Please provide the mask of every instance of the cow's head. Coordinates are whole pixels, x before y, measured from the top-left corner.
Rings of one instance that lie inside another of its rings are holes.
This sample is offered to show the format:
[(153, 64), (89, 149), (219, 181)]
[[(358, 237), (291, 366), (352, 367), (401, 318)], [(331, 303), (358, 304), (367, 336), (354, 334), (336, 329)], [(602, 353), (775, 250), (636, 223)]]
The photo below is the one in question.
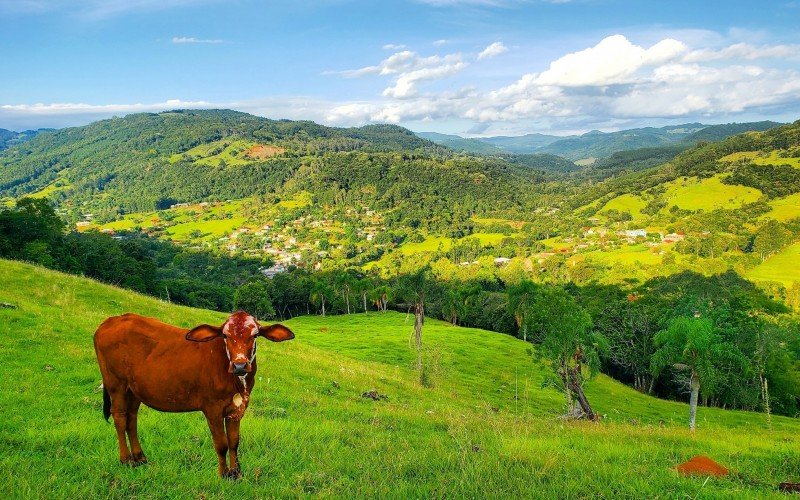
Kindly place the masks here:
[(275, 342), (294, 339), (294, 335), (291, 330), (280, 324), (274, 324), (267, 327), (262, 327), (251, 314), (243, 311), (237, 311), (230, 316), (221, 327), (216, 327), (205, 324), (196, 327), (186, 333), (186, 340), (198, 342), (206, 342), (218, 337), (222, 336), (229, 361), (229, 372), (241, 376), (251, 372), (256, 353), (256, 337), (261, 336)]

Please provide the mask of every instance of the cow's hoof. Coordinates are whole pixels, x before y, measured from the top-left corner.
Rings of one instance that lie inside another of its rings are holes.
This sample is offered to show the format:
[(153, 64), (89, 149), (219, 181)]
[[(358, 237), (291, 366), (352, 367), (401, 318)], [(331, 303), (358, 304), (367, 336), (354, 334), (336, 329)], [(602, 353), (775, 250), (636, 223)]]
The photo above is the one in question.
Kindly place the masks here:
[(131, 466), (135, 467), (149, 463), (146, 457), (143, 453), (140, 453), (132, 456), (130, 464)]
[(233, 480), (237, 480), (241, 478), (242, 477), (242, 473), (239, 467), (238, 466), (234, 468), (230, 468), (222, 474), (222, 478)]

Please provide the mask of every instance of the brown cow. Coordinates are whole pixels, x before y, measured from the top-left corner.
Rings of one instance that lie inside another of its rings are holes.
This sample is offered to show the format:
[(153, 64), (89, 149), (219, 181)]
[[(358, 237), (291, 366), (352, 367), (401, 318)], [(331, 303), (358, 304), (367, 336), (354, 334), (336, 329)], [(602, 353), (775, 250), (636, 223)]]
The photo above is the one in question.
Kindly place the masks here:
[[(169, 412), (202, 411), (207, 420), (218, 457), (220, 475), (229, 478), (241, 477), (237, 453), (239, 441), (239, 427), (256, 379), (256, 336), (262, 336), (276, 342), (293, 339), (293, 332), (279, 323), (264, 328), (248, 313), (239, 311), (232, 314), (221, 327), (201, 325), (189, 330), (166, 324), (154, 319), (130, 313), (106, 319), (95, 332), (94, 343), (103, 382), (103, 411), (106, 421), (112, 414), (118, 438), (121, 463), (137, 466), (146, 462), (137, 435), (137, 413), (141, 403), (160, 411)], [(226, 464), (226, 454), (230, 450), (230, 468)], [(126, 442), (126, 432), (130, 443), (130, 450)]]

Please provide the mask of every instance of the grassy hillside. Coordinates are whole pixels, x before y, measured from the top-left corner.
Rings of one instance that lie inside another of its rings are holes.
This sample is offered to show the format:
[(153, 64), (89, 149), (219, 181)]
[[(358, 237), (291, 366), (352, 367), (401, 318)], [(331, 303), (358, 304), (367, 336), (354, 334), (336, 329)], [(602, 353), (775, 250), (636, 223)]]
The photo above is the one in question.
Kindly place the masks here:
[[(179, 307), (98, 283), (4, 260), (0, 264), (0, 301), (15, 306), (0, 310), (0, 450), (0, 492), (6, 497), (263, 497), (308, 495), (422, 497), (595, 496), (616, 497), (777, 496), (777, 482), (800, 479), (800, 420), (774, 417), (770, 431), (764, 415), (700, 408), (698, 433), (691, 435), (685, 429), (686, 405), (649, 398), (603, 376), (589, 382), (588, 395), (604, 420), (598, 424), (559, 421), (561, 394), (540, 387), (544, 369), (532, 363), (527, 344), (504, 335), (428, 320), (424, 333), (428, 362), (435, 366), (434, 388), (419, 388), (412, 368), (411, 325), (401, 313), (299, 318), (287, 322), (298, 336), (292, 343), (261, 345), (259, 382), (243, 425), (240, 453), (246, 477), (236, 484), (217, 479), (213, 447), (204, 420), (200, 414), (165, 414), (144, 408), (140, 415), (140, 434), (151, 464), (133, 470), (118, 464), (113, 426), (102, 420), (99, 376), (91, 343), (92, 332), (106, 316), (133, 311), (187, 327), (202, 322), (222, 323), (223, 314)], [(702, 452), (734, 470), (727, 479), (680, 478), (673, 470), (676, 464)], [(388, 396), (386, 401), (365, 400), (360, 393), (372, 389)]]

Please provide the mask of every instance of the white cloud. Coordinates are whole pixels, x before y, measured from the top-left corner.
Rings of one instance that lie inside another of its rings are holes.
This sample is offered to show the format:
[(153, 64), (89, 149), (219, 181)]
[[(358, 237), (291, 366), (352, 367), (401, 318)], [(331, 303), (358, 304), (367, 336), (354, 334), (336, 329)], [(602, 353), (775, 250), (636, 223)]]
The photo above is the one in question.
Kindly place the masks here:
[(534, 81), (539, 85), (577, 86), (594, 85), (605, 85), (628, 82), (637, 71), (646, 66), (659, 64), (673, 59), (688, 49), (683, 43), (673, 39), (662, 40), (648, 49), (635, 45), (622, 35), (613, 35), (604, 39), (594, 47), (568, 54), (552, 62), (548, 70), (544, 71)]
[(503, 43), (498, 41), (491, 44), (478, 54), (477, 59), (482, 60), (487, 58), (491, 58), (504, 53), (508, 51), (508, 49)]
[(386, 44), (382, 46), (382, 49), (387, 50), (402, 50), (407, 48), (407, 46), (403, 44)]
[(200, 39), (193, 37), (173, 37), (171, 40), (173, 44), (221, 44), (226, 42), (220, 39)]
[(435, 46), (438, 47), (439, 47), (449, 43), (449, 40), (445, 39), (438, 39), (431, 43)]
[(755, 46), (745, 43), (738, 43), (719, 49), (705, 48), (692, 51), (684, 57), (684, 62), (704, 62), (718, 60), (752, 60), (768, 58), (800, 58), (800, 45), (771, 45)]
[[(406, 54), (390, 65), (388, 59), (376, 66), (357, 70), (374, 74), (399, 74), (394, 85), (382, 91), (383, 100), (362, 101), (335, 106), (325, 115), (328, 122), (341, 124), (383, 121), (404, 122), (437, 119), (459, 119), (482, 123), (512, 123), (524, 120), (550, 120), (557, 123), (607, 123), (643, 119), (683, 117), (690, 119), (735, 115), (776, 106), (793, 106), (800, 109), (800, 73), (795, 69), (741, 63), (767, 57), (789, 59), (797, 55), (786, 46), (765, 46), (755, 48), (738, 44), (721, 49), (691, 49), (686, 43), (668, 37), (650, 46), (638, 46), (620, 34), (605, 38), (592, 47), (554, 59), (543, 72), (524, 74), (517, 81), (493, 90), (456, 92), (448, 91), (420, 93), (416, 84), (426, 80), (429, 72), (411, 68), (418, 56)], [(464, 66), (450, 67), (440, 57), (430, 69), (430, 79), (439, 79), (458, 73)], [(727, 59), (735, 63), (722, 64)]]
[(435, 55), (424, 57), (412, 51), (405, 50), (393, 54), (376, 65), (364, 67), (358, 69), (335, 72), (327, 72), (327, 74), (337, 74), (351, 78), (358, 78), (371, 75), (386, 76), (396, 76), (394, 82), (383, 91), (383, 96), (399, 99), (407, 99), (417, 95), (419, 83), (439, 80), (454, 75), (468, 66), (459, 53), (449, 54), (443, 56)]

